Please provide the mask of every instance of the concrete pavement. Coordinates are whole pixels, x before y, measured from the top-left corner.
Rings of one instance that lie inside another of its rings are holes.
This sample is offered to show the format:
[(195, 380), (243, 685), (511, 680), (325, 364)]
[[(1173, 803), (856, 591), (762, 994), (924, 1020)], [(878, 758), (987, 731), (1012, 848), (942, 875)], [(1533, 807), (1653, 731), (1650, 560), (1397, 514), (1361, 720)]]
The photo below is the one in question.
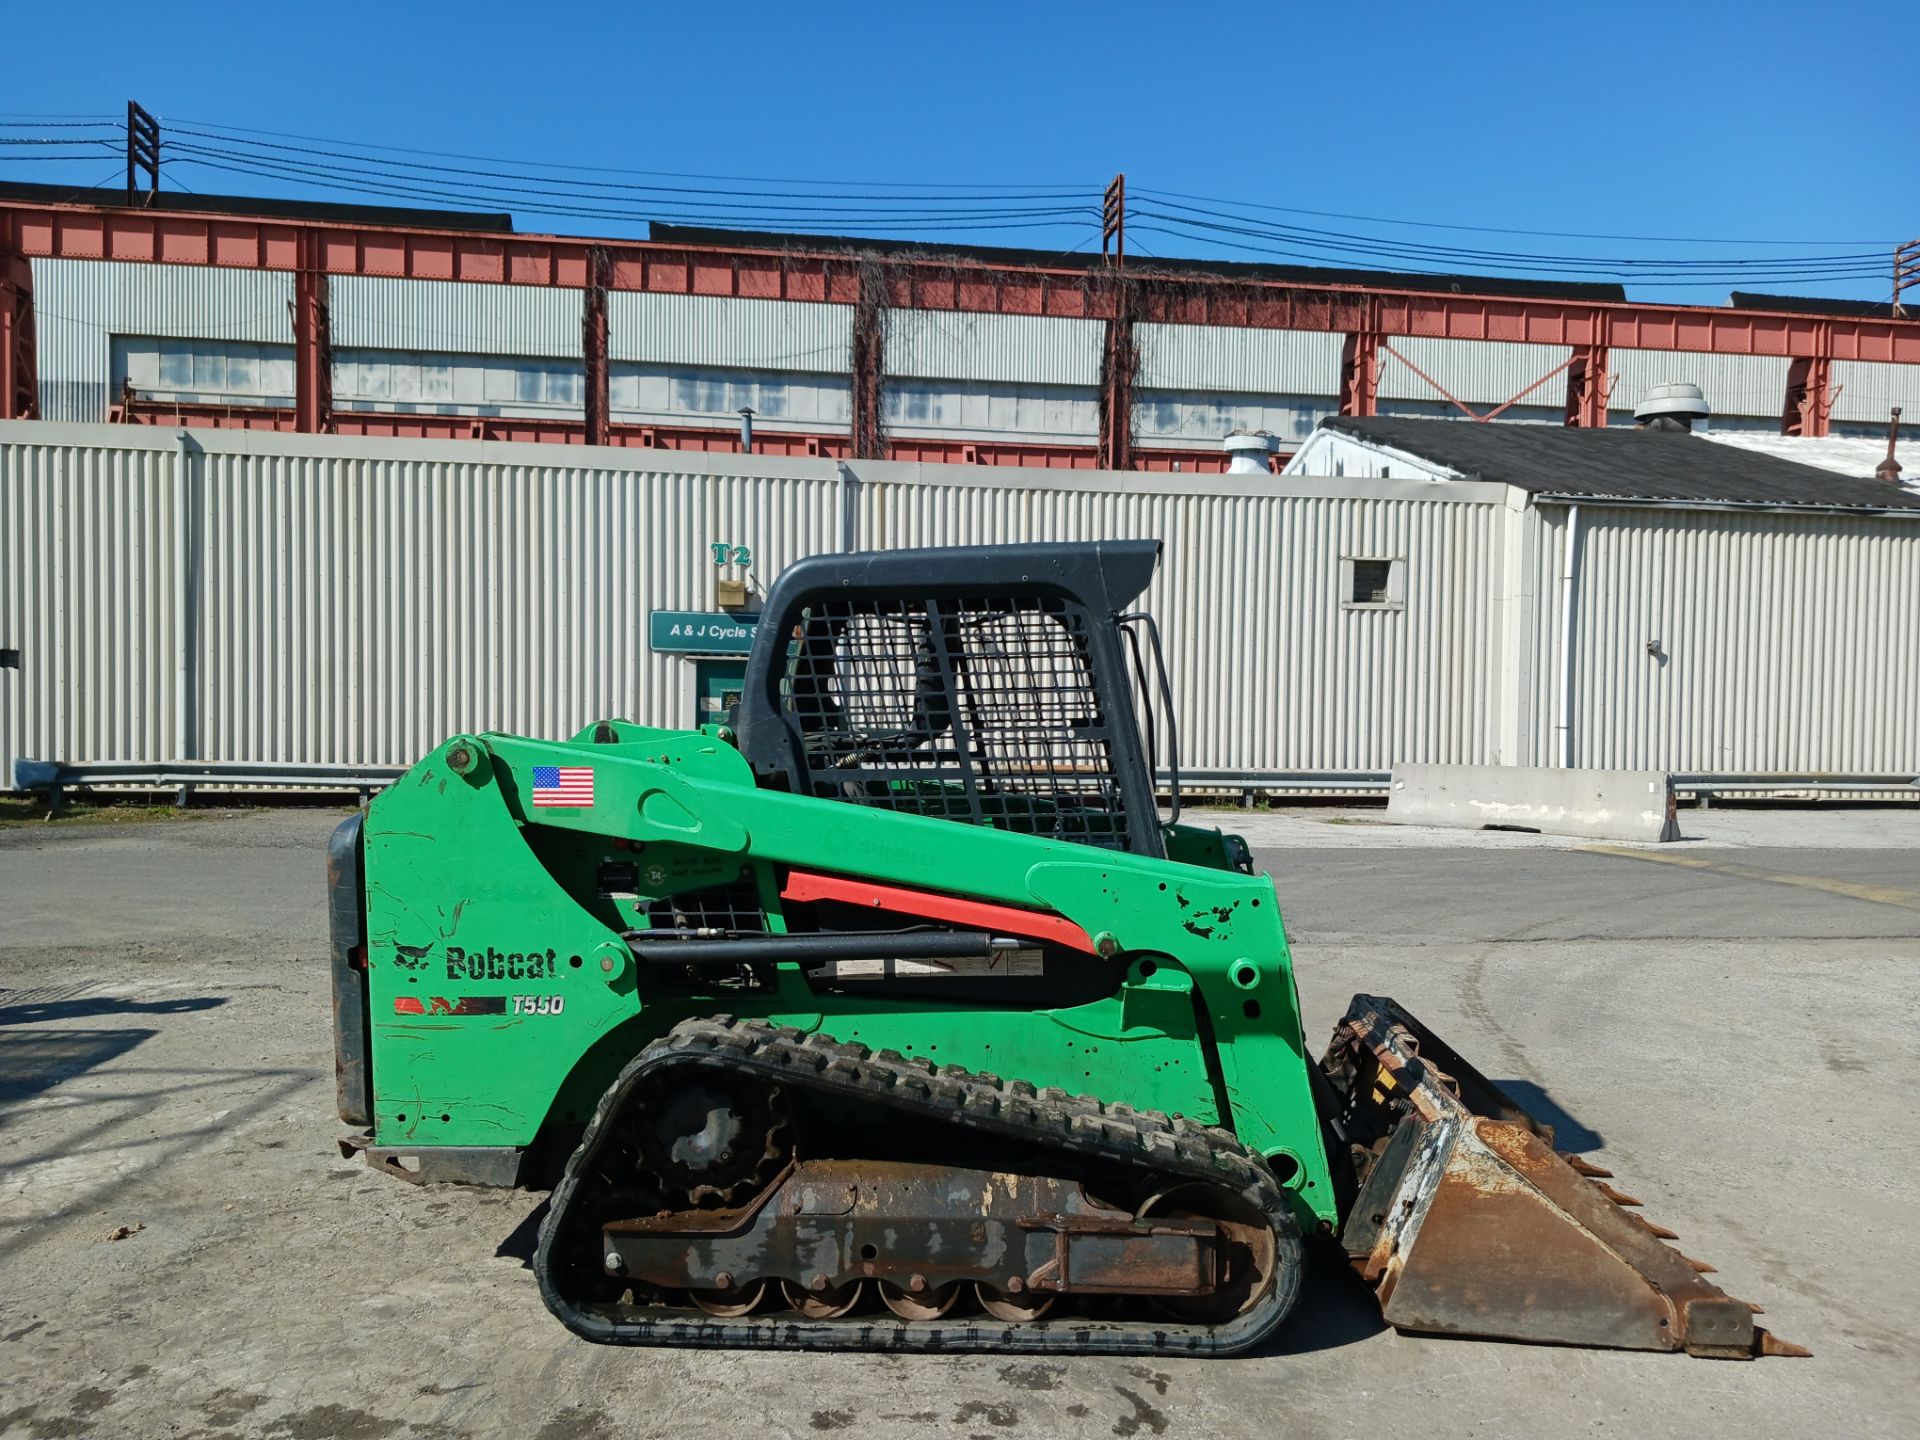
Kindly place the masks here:
[(119, 827), (39, 825), (0, 830), (0, 1435), (224, 1437), (651, 1436), (1483, 1436), (1905, 1435), (1920, 1333), (1920, 1249), (1907, 1222), (1920, 1189), (1920, 1132), (1911, 1112), (1920, 909), (1768, 877), (1791, 875), (1897, 893), (1920, 888), (1920, 816), (1882, 812), (1715, 812), (1693, 854), (1762, 872), (1689, 869), (1527, 836), (1411, 835), (1370, 824), (1262, 815), (1245, 826), (1280, 889), (1311, 1034), (1325, 1032), (1354, 989), (1392, 992), (1631, 1189), (1780, 1334), (1813, 1347), (1815, 1359), (1738, 1364), (1405, 1337), (1383, 1330), (1364, 1291), (1337, 1272), (1320, 1274), (1277, 1346), (1231, 1361), (783, 1355), (603, 1349), (571, 1339), (546, 1315), (523, 1264), (535, 1196), (405, 1186), (336, 1157), (328, 1038), (320, 845), (334, 815), (294, 811)]

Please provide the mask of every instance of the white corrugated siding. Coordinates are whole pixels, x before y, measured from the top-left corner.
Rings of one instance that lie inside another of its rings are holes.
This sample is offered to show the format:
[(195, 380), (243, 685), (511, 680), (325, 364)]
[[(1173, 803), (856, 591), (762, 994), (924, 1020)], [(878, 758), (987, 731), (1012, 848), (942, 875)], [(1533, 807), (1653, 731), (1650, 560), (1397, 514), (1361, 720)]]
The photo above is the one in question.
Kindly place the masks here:
[(1838, 422), (1859, 422), (1883, 426), (1888, 422), (1890, 407), (1899, 406), (1910, 421), (1920, 418), (1920, 365), (1838, 360), (1832, 363), (1830, 384), (1834, 392), (1831, 419)]
[(1769, 417), (1777, 423), (1782, 411), (1790, 361), (1786, 357), (1722, 355), (1617, 348), (1609, 351), (1608, 365), (1610, 388), (1608, 402), (1614, 423), (1630, 423), (1633, 410), (1656, 384), (1686, 381), (1700, 386), (1715, 416)]
[[(852, 308), (846, 305), (727, 297), (615, 292), (609, 296), (609, 353), (616, 360), (844, 375), (850, 370)], [(578, 328), (573, 353), (579, 354)]]
[(112, 428), (87, 426), (85, 439), (43, 444), (19, 443), (14, 435), (57, 428), (13, 421), (0, 445), (0, 647), (18, 650), (20, 667), (0, 669), (0, 788), (12, 787), (15, 757), (161, 759), (175, 754), (179, 623), (179, 474), (170, 442), (111, 445)]
[(1021, 383), (1081, 387), (1097, 385), (1104, 335), (1104, 322), (1082, 319), (905, 309), (886, 311), (885, 369), (889, 376)]
[[(966, 484), (920, 479), (861, 484), (861, 544), (878, 549), (924, 545), (1143, 537), (1164, 539), (1166, 556), (1145, 602), (1161, 623), (1179, 709), (1182, 764), (1207, 769), (1384, 769), (1398, 761), (1492, 763), (1501, 690), (1498, 604), (1494, 604), (1506, 511), (1496, 500), (1500, 487), (1459, 485), (1448, 498), (1427, 500), (1299, 493), (1262, 480), (1236, 488), (1211, 477), (1187, 477), (1176, 494), (1165, 477), (1055, 478), (1014, 488), (988, 474)], [(1406, 558), (1408, 581), (1404, 611), (1343, 609), (1340, 604), (1341, 558)], [(922, 476), (966, 475), (960, 467), (927, 467)]]
[(34, 259), (31, 263), (34, 287), (37, 359), (43, 419), (93, 422), (103, 420), (110, 400), (111, 336), (118, 335), (215, 338), (229, 341), (291, 344), (292, 276), (282, 272), (123, 262)]
[[(608, 714), (677, 726), (692, 712), (691, 665), (647, 649), (648, 610), (711, 608), (712, 541), (751, 545), (762, 584), (795, 558), (839, 546), (837, 469), (830, 461), (197, 431), (185, 441), (143, 428), (0, 423), (0, 646), (20, 650), (20, 668), (0, 670), (0, 765), (17, 758), (272, 761), (402, 765), (452, 732), (483, 727), (559, 736)], [(1520, 510), (1503, 487), (1399, 480), (1127, 475), (853, 462), (864, 547), (1158, 536), (1168, 548), (1147, 601), (1166, 629), (1188, 767), (1260, 771), (1381, 769), (1401, 761), (1553, 764), (1562, 509)], [(1577, 627), (1575, 763), (1695, 771), (1920, 772), (1920, 523), (1900, 519), (1587, 508)], [(1404, 560), (1405, 609), (1353, 609), (1340, 604), (1342, 558)], [(175, 678), (184, 661), (196, 678), (184, 698)]]
[[(1418, 337), (1390, 337), (1387, 345), (1454, 397), (1473, 406), (1502, 405), (1566, 362), (1572, 353), (1568, 347), (1510, 342), (1484, 342)], [(1446, 401), (1444, 396), (1410, 366), (1383, 347), (1379, 360), (1379, 394), (1382, 400)], [(1565, 372), (1544, 381), (1519, 403), (1532, 406), (1565, 406)]]
[(1140, 352), (1139, 385), (1170, 390), (1225, 391), (1248, 395), (1333, 397), (1338, 396), (1344, 336), (1335, 333), (1153, 323), (1136, 325), (1135, 339)]
[(329, 304), (334, 347), (438, 351), (468, 354), (539, 356), (577, 358), (582, 354), (582, 292), (576, 289), (450, 281), (426, 281), (380, 277), (337, 276), (329, 282)]
[(649, 608), (712, 608), (711, 539), (749, 540), (764, 574), (838, 542), (838, 500), (831, 464), (706, 456), (680, 467), (669, 452), (601, 452), (589, 463), (572, 447), (456, 445), (197, 432), (191, 464), (197, 683), (185, 735), (175, 729), (174, 527), (180, 522), (178, 450), (168, 434), (138, 445), (55, 438), (55, 426), (0, 426), (0, 535), (11, 558), (0, 581), (2, 643), (22, 649), (21, 669), (0, 671), (0, 756), (10, 785), (12, 758), (166, 758), (405, 765), (452, 732), (493, 728), (560, 737), (606, 715), (679, 725), (693, 709), (687, 666), (647, 648)]
[[(1581, 551), (1576, 615), (1573, 754), (1575, 765), (1699, 772), (1920, 773), (1920, 519), (1582, 508)], [(1539, 763), (1556, 764), (1558, 646), (1564, 510), (1547, 506), (1537, 556), (1539, 702), (1533, 729)]]
[(828, 545), (834, 486), (823, 479), (673, 474), (641, 466), (617, 469), (550, 463), (485, 464), (244, 456), (209, 457), (206, 615), (229, 617), (211, 633), (204, 661), (204, 744), (211, 755), (405, 764), (450, 733), (479, 728), (560, 737), (609, 714), (672, 724), (686, 715), (678, 662), (647, 649), (646, 614), (650, 608), (711, 609), (713, 568), (704, 538), (753, 534), (758, 562), (775, 567)]

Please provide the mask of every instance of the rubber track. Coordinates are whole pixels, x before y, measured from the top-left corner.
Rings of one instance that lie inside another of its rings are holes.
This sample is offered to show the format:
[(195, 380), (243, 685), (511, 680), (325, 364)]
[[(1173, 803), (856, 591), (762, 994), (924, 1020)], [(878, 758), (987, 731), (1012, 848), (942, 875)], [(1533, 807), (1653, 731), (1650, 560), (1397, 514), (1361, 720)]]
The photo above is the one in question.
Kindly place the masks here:
[[(748, 1348), (1110, 1353), (1201, 1356), (1235, 1354), (1260, 1342), (1286, 1318), (1299, 1294), (1302, 1244), (1280, 1185), (1259, 1157), (1222, 1129), (983, 1074), (756, 1021), (723, 1017), (685, 1021), (637, 1055), (607, 1091), (551, 1198), (533, 1263), (548, 1309), (579, 1336), (602, 1343)], [(1262, 1305), (1217, 1327), (1148, 1319), (1134, 1322), (1073, 1318), (1009, 1324), (983, 1314), (918, 1323), (886, 1313), (818, 1322), (780, 1311), (732, 1320), (675, 1310), (644, 1318), (614, 1320), (562, 1292), (552, 1259), (556, 1239), (570, 1223), (610, 1123), (643, 1078), (667, 1069), (721, 1069), (815, 1092), (880, 1103), (908, 1119), (932, 1120), (1105, 1162), (1148, 1168), (1172, 1181), (1200, 1180), (1233, 1190), (1268, 1218), (1276, 1234), (1276, 1281)]]

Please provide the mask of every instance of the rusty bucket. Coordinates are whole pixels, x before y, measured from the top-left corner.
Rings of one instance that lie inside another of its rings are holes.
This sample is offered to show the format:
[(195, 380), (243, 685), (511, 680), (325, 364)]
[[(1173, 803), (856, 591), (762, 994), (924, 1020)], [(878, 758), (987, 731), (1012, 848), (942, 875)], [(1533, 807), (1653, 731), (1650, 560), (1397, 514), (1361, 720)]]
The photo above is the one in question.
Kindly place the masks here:
[(1376, 1291), (1385, 1320), (1398, 1330), (1593, 1347), (1672, 1351), (1717, 1358), (1808, 1354), (1754, 1324), (1757, 1307), (1731, 1298), (1704, 1277), (1713, 1270), (1665, 1243), (1676, 1236), (1636, 1214), (1638, 1201), (1609, 1185), (1611, 1173), (1553, 1148), (1553, 1134), (1390, 999), (1358, 995), (1338, 1027), (1321, 1067), (1337, 1097), (1337, 1129), (1354, 1154), (1358, 1187), (1339, 1239), (1349, 1261)]

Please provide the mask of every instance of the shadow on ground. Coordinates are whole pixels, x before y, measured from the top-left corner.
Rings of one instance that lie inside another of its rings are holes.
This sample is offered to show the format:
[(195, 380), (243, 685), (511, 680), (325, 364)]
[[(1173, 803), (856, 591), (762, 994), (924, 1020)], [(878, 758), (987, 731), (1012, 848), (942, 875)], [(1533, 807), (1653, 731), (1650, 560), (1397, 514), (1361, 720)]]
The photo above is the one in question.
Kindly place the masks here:
[(117, 1030), (68, 1029), (34, 1033), (0, 1031), (0, 1106), (21, 1102), (124, 1055), (159, 1032), (151, 1029), (132, 1028)]
[(1336, 1244), (1309, 1247), (1300, 1297), (1293, 1314), (1273, 1338), (1251, 1353), (1258, 1355), (1299, 1355), (1341, 1348), (1367, 1339), (1387, 1329), (1372, 1291), (1348, 1266)]
[(1555, 1149), (1567, 1152), (1584, 1153), (1604, 1149), (1604, 1136), (1581, 1122), (1554, 1100), (1548, 1091), (1534, 1082), (1515, 1079), (1495, 1079), (1493, 1083), (1538, 1122), (1553, 1127)]
[(520, 1260), (522, 1267), (530, 1270), (538, 1242), (539, 1229), (550, 1209), (550, 1202), (544, 1199), (500, 1242), (495, 1252), (495, 1257)]
[(224, 996), (189, 996), (147, 1001), (77, 993), (93, 987), (85, 985), (24, 990), (0, 990), (0, 1027), (63, 1021), (74, 1019), (137, 1014), (163, 1015), (189, 1013), (214, 1008), (227, 1003)]
[(21, 1102), (121, 1057), (159, 1033), (156, 1029), (137, 1027), (110, 1029), (59, 1028), (62, 1021), (132, 1015), (166, 1015), (203, 1011), (226, 1003), (224, 997), (201, 996), (149, 1001), (78, 993), (89, 986), (64, 986), (27, 990), (0, 990), (0, 1105)]

